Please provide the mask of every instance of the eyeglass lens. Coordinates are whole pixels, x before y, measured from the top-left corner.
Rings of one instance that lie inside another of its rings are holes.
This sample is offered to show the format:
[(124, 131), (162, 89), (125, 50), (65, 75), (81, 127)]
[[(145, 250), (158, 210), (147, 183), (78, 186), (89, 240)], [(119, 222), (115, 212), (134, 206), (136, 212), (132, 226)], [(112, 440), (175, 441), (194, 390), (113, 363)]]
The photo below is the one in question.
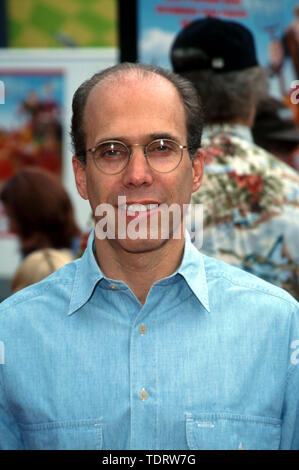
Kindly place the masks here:
[[(165, 139), (160, 139), (152, 142), (145, 146), (145, 151), (149, 165), (158, 172), (168, 172), (174, 170), (180, 162), (182, 154), (182, 151), (179, 145), (173, 141)], [(94, 159), (96, 164), (99, 169), (108, 174), (116, 174), (123, 170), (128, 163), (130, 156), (130, 150), (124, 143), (110, 141), (102, 143), (95, 148), (94, 153)]]

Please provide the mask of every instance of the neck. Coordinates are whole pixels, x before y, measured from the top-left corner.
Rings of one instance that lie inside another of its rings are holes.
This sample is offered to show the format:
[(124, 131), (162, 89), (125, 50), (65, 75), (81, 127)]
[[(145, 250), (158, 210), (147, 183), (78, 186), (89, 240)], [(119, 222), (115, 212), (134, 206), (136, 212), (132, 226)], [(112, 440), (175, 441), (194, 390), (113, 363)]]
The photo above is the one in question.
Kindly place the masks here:
[(102, 271), (108, 278), (125, 282), (136, 296), (142, 305), (145, 303), (147, 295), (152, 285), (159, 280), (171, 275), (179, 266), (183, 257), (184, 245), (184, 238), (166, 240), (157, 247), (140, 247), (140, 249), (128, 250), (119, 246), (119, 244), (107, 239), (103, 240), (95, 239), (96, 253), (97, 261)]
[(248, 119), (248, 120), (239, 119), (234, 121), (233, 120), (232, 124), (236, 124), (244, 126), (251, 128), (252, 124), (253, 126), (253, 121)]
[(255, 119), (256, 112), (255, 107), (252, 106), (246, 118), (241, 118), (237, 119), (232, 123), (234, 124), (238, 124), (249, 127), (250, 128), (253, 126)]
[(41, 249), (52, 247), (53, 245), (51, 241), (45, 234), (40, 233), (36, 233), (26, 238), (21, 238), (21, 243), (22, 249), (24, 252), (28, 251), (28, 252)]

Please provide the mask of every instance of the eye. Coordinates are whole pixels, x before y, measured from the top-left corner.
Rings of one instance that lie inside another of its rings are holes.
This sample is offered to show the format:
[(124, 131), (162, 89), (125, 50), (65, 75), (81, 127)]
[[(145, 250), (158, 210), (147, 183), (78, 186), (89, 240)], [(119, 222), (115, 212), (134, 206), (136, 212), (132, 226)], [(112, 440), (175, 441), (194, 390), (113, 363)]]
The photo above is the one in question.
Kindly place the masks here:
[(95, 151), (95, 154), (97, 158), (105, 159), (118, 158), (122, 158), (127, 156), (127, 151), (126, 147), (122, 144), (117, 142), (106, 142), (108, 143), (103, 143), (98, 146)]
[(166, 145), (164, 144), (160, 144), (156, 146), (155, 150), (163, 152), (169, 150), (169, 147)]
[(165, 155), (170, 155), (177, 152), (177, 144), (171, 141), (163, 140), (165, 139), (153, 142), (149, 147), (148, 151), (152, 156), (157, 155), (157, 156), (162, 154)]

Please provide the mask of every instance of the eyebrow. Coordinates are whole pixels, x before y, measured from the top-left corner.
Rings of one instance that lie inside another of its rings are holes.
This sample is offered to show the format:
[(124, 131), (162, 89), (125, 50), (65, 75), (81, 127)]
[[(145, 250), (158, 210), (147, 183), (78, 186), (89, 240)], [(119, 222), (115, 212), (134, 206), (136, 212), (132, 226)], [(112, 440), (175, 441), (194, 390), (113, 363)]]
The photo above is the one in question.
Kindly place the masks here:
[(157, 134), (150, 134), (150, 136), (153, 140), (160, 139), (168, 139), (173, 140), (177, 142), (179, 142), (179, 139), (175, 136), (173, 134), (167, 133), (159, 133)]

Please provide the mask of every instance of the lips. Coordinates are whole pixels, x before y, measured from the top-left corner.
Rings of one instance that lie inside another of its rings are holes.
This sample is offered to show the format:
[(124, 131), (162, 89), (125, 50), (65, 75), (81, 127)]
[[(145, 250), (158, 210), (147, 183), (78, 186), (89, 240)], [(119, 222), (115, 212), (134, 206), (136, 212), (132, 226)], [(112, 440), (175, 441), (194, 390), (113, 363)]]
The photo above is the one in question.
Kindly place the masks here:
[(155, 202), (129, 202), (131, 203), (123, 204), (119, 205), (118, 208), (120, 210), (126, 211), (126, 215), (130, 217), (135, 217), (141, 215), (148, 215), (159, 208), (159, 203)]

